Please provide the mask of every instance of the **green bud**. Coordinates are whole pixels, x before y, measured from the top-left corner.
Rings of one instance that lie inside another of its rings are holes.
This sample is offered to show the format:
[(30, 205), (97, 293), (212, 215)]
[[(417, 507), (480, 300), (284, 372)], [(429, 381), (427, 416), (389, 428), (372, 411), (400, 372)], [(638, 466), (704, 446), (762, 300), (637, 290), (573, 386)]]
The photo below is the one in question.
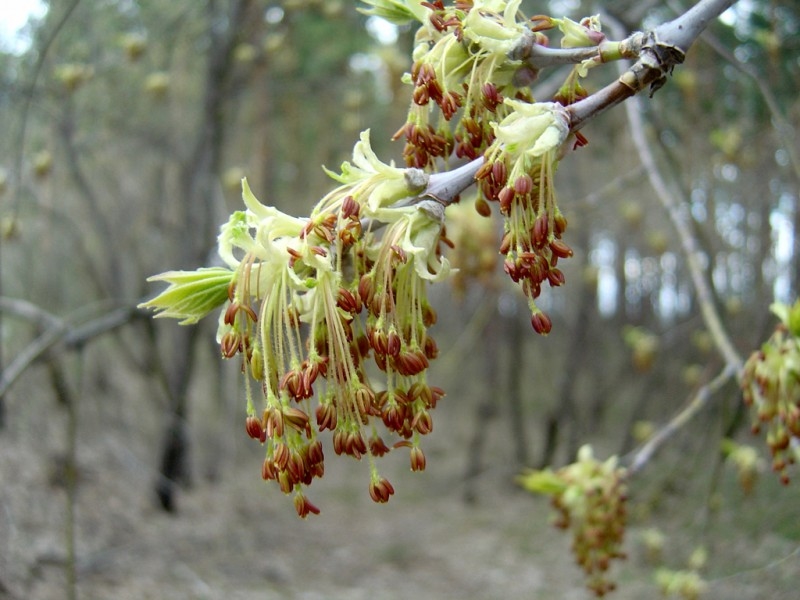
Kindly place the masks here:
[(786, 324), (791, 334), (795, 337), (800, 337), (800, 300), (798, 300), (789, 311)]
[(153, 299), (138, 305), (140, 309), (153, 309), (157, 311), (156, 317), (168, 317), (182, 319), (181, 324), (193, 324), (226, 301), (231, 281), (235, 273), (225, 268), (202, 268), (195, 271), (170, 271), (148, 278), (148, 281), (164, 281), (170, 284), (167, 289)]
[(402, 0), (362, 0), (372, 8), (358, 8), (359, 12), (367, 15), (380, 17), (388, 21), (397, 25), (405, 25), (415, 20), (424, 23), (426, 19), (428, 11), (420, 2), (416, 1), (409, 2)]
[(524, 474), (517, 477), (517, 483), (526, 490), (536, 494), (547, 495), (555, 495), (563, 493), (567, 486), (562, 477), (548, 469), (537, 471), (531, 470)]

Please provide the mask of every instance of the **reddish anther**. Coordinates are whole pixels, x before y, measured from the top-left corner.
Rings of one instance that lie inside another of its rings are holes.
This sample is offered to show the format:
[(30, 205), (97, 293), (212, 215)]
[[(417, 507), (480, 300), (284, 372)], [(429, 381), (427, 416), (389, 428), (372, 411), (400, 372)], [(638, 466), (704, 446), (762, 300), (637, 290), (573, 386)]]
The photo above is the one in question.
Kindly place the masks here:
[(411, 448), (410, 455), (410, 465), (412, 471), (421, 471), (425, 470), (426, 464), (426, 458), (421, 448), (415, 446)]
[(550, 249), (554, 255), (560, 258), (567, 258), (572, 256), (573, 252), (571, 248), (565, 243), (559, 239), (557, 239), (550, 242)]
[(302, 518), (306, 518), (308, 514), (320, 514), (320, 509), (310, 502), (306, 496), (298, 493), (294, 498), (294, 503), (297, 514)]
[(390, 496), (394, 494), (394, 489), (390, 482), (386, 478), (380, 477), (379, 479), (371, 481), (369, 489), (370, 497), (377, 503), (385, 503), (389, 501)]
[(253, 439), (260, 440), (264, 431), (262, 421), (253, 415), (251, 415), (246, 418), (245, 428), (248, 435)]
[(542, 335), (547, 335), (552, 330), (552, 323), (548, 315), (542, 312), (537, 312), (532, 315), (531, 320), (531, 324), (536, 332)]

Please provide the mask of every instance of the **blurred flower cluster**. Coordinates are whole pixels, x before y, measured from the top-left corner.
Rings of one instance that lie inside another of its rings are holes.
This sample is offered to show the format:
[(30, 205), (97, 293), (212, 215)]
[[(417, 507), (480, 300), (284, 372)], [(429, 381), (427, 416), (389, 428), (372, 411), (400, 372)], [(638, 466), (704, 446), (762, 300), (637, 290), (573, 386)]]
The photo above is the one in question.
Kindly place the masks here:
[(590, 446), (583, 446), (578, 453), (577, 461), (555, 472), (550, 470), (530, 471), (519, 477), (519, 483), (526, 489), (534, 493), (549, 495), (557, 514), (555, 524), (558, 528), (571, 530), (573, 538), (572, 550), (577, 562), (587, 575), (587, 587), (600, 597), (613, 590), (617, 587), (607, 576), (612, 560), (625, 558), (622, 548), (627, 514), (626, 470), (618, 466), (616, 457), (612, 457), (603, 462), (596, 460)]
[(773, 458), (772, 469), (778, 473), (783, 483), (789, 483), (788, 468), (800, 459), (800, 300), (792, 306), (777, 303), (770, 308), (781, 319), (772, 336), (746, 361), (741, 382), (745, 404), (750, 405), (753, 422), (752, 427), (754, 434), (766, 429), (766, 441)]

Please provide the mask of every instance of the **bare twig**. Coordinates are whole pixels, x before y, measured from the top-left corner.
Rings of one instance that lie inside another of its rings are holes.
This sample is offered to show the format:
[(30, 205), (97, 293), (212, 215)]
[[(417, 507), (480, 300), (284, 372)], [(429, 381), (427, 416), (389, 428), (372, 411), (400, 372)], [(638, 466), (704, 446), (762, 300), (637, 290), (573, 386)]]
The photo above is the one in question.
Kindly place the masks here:
[(800, 181), (800, 155), (797, 148), (795, 130), (785, 116), (772, 89), (758, 71), (752, 65), (742, 62), (719, 41), (715, 35), (705, 31), (700, 37), (701, 41), (708, 45), (711, 49), (745, 75), (753, 80), (762, 96), (766, 106), (772, 117), (776, 134), (789, 158), (795, 177)]
[(86, 322), (85, 316), (62, 319), (27, 301), (16, 299), (0, 298), (0, 313), (7, 312), (31, 322), (47, 325), (44, 331), (28, 345), (16, 354), (15, 358), (0, 376), (0, 400), (4, 396), (23, 373), (41, 357), (57, 344), (62, 343), (68, 348), (79, 348), (100, 335), (127, 323), (138, 312), (134, 305), (113, 308), (109, 310), (107, 304), (93, 308), (93, 313)]
[(79, 403), (83, 392), (84, 380), (84, 359), (83, 352), (79, 352), (76, 368), (76, 386), (78, 391), (69, 398), (66, 407), (68, 416), (66, 426), (66, 434), (67, 442), (65, 471), (66, 497), (65, 540), (67, 559), (65, 566), (67, 585), (67, 595), (70, 600), (78, 600), (77, 586), (77, 530), (76, 523), (78, 471), (77, 451), (78, 447)]
[(15, 144), (16, 151), (14, 171), (12, 173), (12, 201), (13, 213), (17, 210), (19, 202), (19, 187), (22, 171), (22, 165), (25, 149), (29, 111), (38, 78), (49, 50), (55, 40), (77, 6), (81, 0), (72, 0), (56, 23), (49, 36), (45, 39), (37, 53), (38, 57), (34, 66), (30, 84), (25, 91), (19, 130)]
[(645, 35), (639, 59), (616, 81), (588, 97), (568, 107), (570, 113), (572, 131), (576, 131), (582, 127), (588, 119), (593, 118), (650, 86), (651, 94), (664, 84), (666, 77), (676, 65), (682, 63), (686, 53), (699, 34), (704, 30), (711, 21), (735, 3), (735, 0), (702, 0), (672, 21), (660, 25)]
[(473, 184), (475, 175), (483, 164), (484, 158), (481, 156), (462, 166), (450, 171), (431, 174), (428, 185), (421, 198), (428, 197), (432, 197), (441, 203), (447, 205), (452, 203), (458, 195)]
[(20, 352), (3, 372), (0, 378), (0, 399), (4, 398), (5, 394), (22, 374), (41, 356), (58, 342), (64, 334), (67, 328), (65, 324), (61, 323), (47, 329)]
[(655, 192), (668, 214), (679, 236), (704, 320), (725, 363), (724, 368), (714, 379), (700, 388), (688, 404), (639, 449), (622, 461), (629, 464), (629, 474), (635, 474), (643, 469), (658, 450), (676, 433), (689, 422), (707, 405), (714, 393), (733, 378), (739, 378), (742, 368), (742, 360), (732, 343), (715, 306), (710, 286), (704, 275), (701, 265), (696, 240), (685, 219), (677, 199), (669, 190), (666, 182), (659, 169), (646, 137), (639, 98), (632, 98), (625, 106), (629, 125), (629, 131), (642, 165)]
[(46, 322), (50, 327), (57, 326), (63, 322), (60, 318), (37, 305), (24, 299), (0, 297), (0, 311), (33, 323)]
[(735, 376), (738, 376), (738, 371), (734, 365), (726, 364), (722, 371), (711, 381), (700, 388), (688, 404), (640, 448), (633, 453), (623, 458), (622, 462), (630, 464), (628, 471), (632, 475), (640, 471), (660, 448), (707, 405), (712, 395)]
[[(78, 4), (81, 0), (72, 0), (56, 23), (51, 33), (44, 41), (38, 52), (38, 57), (33, 69), (33, 73), (29, 86), (25, 91), (19, 130), (15, 144), (16, 152), (14, 163), (14, 168), (11, 174), (11, 207), (14, 214), (18, 211), (20, 194), (23, 159), (24, 155), (30, 106), (33, 98), (38, 78), (49, 50), (56, 38)], [(3, 241), (0, 239), (0, 296), (3, 292), (2, 279), (2, 249)], [(0, 430), (4, 425), (4, 407), (2, 394), (0, 394)], [(0, 344), (0, 371), (4, 371), (4, 358), (2, 344)], [(2, 314), (0, 314), (0, 335), (2, 332)]]
[(596, 46), (569, 48), (553, 48), (537, 43), (534, 34), (526, 35), (520, 44), (508, 55), (514, 59), (524, 60), (525, 64), (537, 71), (546, 68), (571, 64), (578, 64), (588, 60), (593, 60), (601, 63), (622, 58), (637, 58), (641, 50), (645, 35), (637, 33), (619, 42), (604, 41)]

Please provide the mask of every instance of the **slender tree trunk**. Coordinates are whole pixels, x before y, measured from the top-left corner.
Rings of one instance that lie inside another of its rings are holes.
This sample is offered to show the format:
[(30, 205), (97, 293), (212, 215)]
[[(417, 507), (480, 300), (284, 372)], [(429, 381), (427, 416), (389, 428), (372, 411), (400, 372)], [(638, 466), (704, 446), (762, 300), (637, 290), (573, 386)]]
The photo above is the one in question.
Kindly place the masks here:
[[(553, 463), (559, 443), (559, 436), (564, 426), (570, 427), (567, 439), (567, 456), (574, 457), (578, 451), (581, 430), (576, 398), (577, 373), (587, 363), (587, 344), (590, 316), (596, 303), (595, 288), (580, 280), (577, 284), (576, 296), (580, 299), (574, 320), (567, 351), (565, 355), (567, 363), (561, 367), (561, 377), (558, 385), (557, 402), (546, 419), (543, 448), (539, 468), (545, 468)], [(584, 248), (588, 247), (588, 239), (584, 228), (577, 232), (578, 245)]]
[(524, 402), (523, 379), (522, 375), (526, 372), (524, 356), (524, 333), (528, 332), (517, 323), (512, 323), (507, 317), (502, 320), (505, 330), (504, 334), (510, 352), (510, 356), (507, 361), (508, 369), (508, 397), (510, 434), (514, 443), (514, 456), (516, 465), (520, 467), (527, 464), (529, 456), (527, 434), (524, 416)]
[[(225, 104), (231, 76), (233, 51), (240, 40), (252, 0), (238, 0), (226, 16), (228, 28), (221, 32), (214, 29), (220, 17), (215, 0), (210, 0), (207, 6), (208, 12), (209, 52), (201, 128), (191, 158), (182, 170), (182, 185), (185, 195), (182, 205), (186, 236), (183, 241), (181, 263), (190, 268), (205, 263), (210, 250), (207, 240), (214, 240), (217, 225), (214, 220), (220, 166), (225, 137)], [(177, 484), (191, 482), (189, 463), (188, 392), (190, 378), (193, 373), (197, 356), (196, 345), (201, 338), (202, 327), (170, 329), (174, 339), (174, 349), (171, 355), (167, 381), (170, 402), (161, 450), (160, 468), (155, 490), (162, 507), (169, 512), (176, 510), (175, 492)]]
[(490, 319), (483, 333), (484, 344), (482, 361), (485, 366), (485, 388), (481, 394), (475, 406), (474, 429), (472, 437), (468, 447), (467, 460), (464, 477), (464, 492), (463, 499), (466, 504), (474, 504), (477, 499), (476, 485), (478, 477), (483, 469), (483, 458), (489, 425), (496, 415), (497, 400), (503, 396), (502, 386), (499, 375), (500, 369), (498, 335), (497, 328), (497, 294), (492, 290), (493, 297), (491, 301), (495, 312), (495, 319)]

